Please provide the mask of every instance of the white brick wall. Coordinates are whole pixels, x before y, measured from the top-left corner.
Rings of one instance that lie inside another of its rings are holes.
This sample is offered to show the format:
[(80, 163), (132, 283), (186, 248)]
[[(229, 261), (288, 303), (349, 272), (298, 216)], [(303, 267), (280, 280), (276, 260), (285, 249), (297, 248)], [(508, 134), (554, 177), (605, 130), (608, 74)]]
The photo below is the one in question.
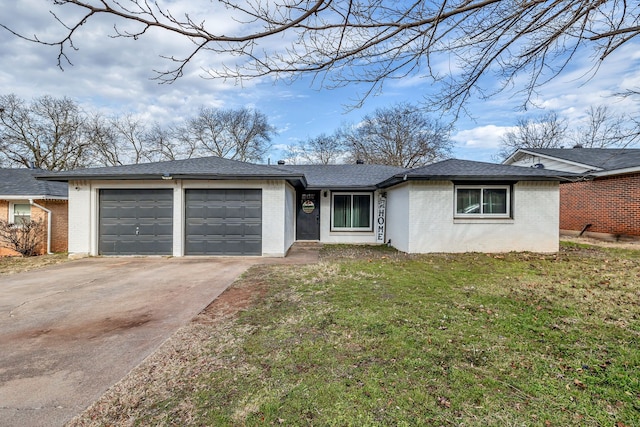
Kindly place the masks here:
[(184, 190), (188, 188), (234, 189), (245, 188), (262, 190), (263, 240), (262, 252), (264, 256), (284, 256), (290, 245), (285, 240), (285, 181), (193, 181), (171, 180), (169, 181), (72, 181), (69, 185), (69, 257), (94, 256), (98, 255), (98, 195), (100, 189), (123, 189), (127, 188), (142, 189), (173, 188), (174, 192), (174, 209), (173, 256), (184, 256)]
[(296, 190), (290, 185), (285, 183), (285, 215), (283, 219), (285, 228), (285, 254), (295, 241), (296, 225)]
[(454, 184), (447, 181), (410, 182), (409, 222), (410, 227), (408, 251), (412, 253), (445, 252), (504, 252), (515, 251), (556, 252), (559, 247), (558, 231), (559, 225), (559, 192), (558, 183), (546, 182), (521, 182), (514, 185), (513, 192), (513, 219), (454, 219)]
[(69, 181), (68, 214), (68, 252), (70, 258), (92, 255), (91, 240), (92, 213), (91, 210), (91, 187), (89, 182), (77, 181)]
[(410, 233), (409, 226), (409, 196), (410, 184), (406, 183), (389, 189), (387, 191), (386, 233), (386, 241), (391, 240), (391, 245), (401, 251), (405, 252), (409, 252), (409, 237)]
[[(320, 241), (324, 243), (331, 243), (336, 244), (341, 243), (350, 244), (376, 244), (376, 237), (372, 226), (372, 231), (331, 231), (331, 192), (332, 191), (324, 190), (320, 192), (321, 213), (320, 226)], [(378, 196), (378, 192), (373, 192), (372, 197), (373, 203), (372, 208), (375, 213), (375, 202)], [(375, 215), (372, 220), (375, 225)], [(326, 191), (327, 197), (324, 196)]]

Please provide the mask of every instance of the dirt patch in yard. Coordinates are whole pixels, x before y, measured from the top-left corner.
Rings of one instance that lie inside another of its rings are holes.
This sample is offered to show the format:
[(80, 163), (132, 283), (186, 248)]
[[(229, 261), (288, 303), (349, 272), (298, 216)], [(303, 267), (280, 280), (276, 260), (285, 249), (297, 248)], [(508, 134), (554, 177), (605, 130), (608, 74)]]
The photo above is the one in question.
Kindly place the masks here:
[[(267, 292), (267, 286), (264, 281), (258, 278), (263, 276), (259, 271), (250, 275), (251, 278), (238, 281), (228, 288), (199, 314), (193, 321), (193, 323), (204, 324), (210, 324), (224, 318), (234, 317), (237, 313), (250, 306), (252, 302), (261, 297)], [(253, 271), (266, 268), (262, 267), (254, 267)]]

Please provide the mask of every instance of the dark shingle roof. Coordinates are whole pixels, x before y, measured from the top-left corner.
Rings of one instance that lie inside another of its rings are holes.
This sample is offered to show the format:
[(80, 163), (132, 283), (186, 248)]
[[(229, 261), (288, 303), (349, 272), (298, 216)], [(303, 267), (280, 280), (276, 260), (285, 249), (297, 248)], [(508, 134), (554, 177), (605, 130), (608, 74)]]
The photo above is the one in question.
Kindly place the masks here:
[(42, 178), (54, 181), (65, 181), (77, 179), (154, 179), (158, 180), (167, 174), (177, 179), (285, 179), (295, 185), (299, 185), (311, 189), (321, 189), (370, 190), (381, 187), (388, 187), (399, 183), (406, 179), (479, 180), (560, 180), (578, 175), (564, 172), (455, 159), (447, 160), (414, 169), (407, 169), (384, 165), (356, 164), (328, 165), (260, 165), (214, 157), (201, 158), (111, 167), (91, 168), (56, 173), (50, 172), (43, 174)]
[(210, 179), (265, 179), (274, 178), (296, 180), (304, 179), (302, 175), (293, 171), (289, 172), (271, 166), (255, 164), (215, 157), (205, 157), (180, 160), (119, 166), (81, 169), (63, 172), (46, 174), (45, 179), (66, 181), (76, 179), (161, 179), (163, 175), (167, 174), (175, 178)]
[(389, 180), (381, 184), (381, 186), (388, 187), (406, 179), (423, 180), (462, 180), (466, 181), (477, 180), (534, 180), (557, 181), (578, 177), (576, 174), (540, 169), (531, 168), (465, 160), (453, 159), (449, 159), (411, 170), (405, 173), (398, 174)]
[(637, 167), (640, 167), (640, 149), (620, 149), (598, 148), (544, 149), (535, 149), (525, 148), (524, 151), (565, 160), (589, 166), (607, 171)]
[(398, 167), (383, 165), (361, 164), (341, 164), (337, 165), (301, 165), (279, 166), (285, 170), (301, 172), (306, 178), (309, 189), (375, 189), (378, 183), (386, 180), (392, 176), (399, 173), (408, 171), (408, 169)]
[(0, 197), (4, 198), (13, 197), (20, 198), (24, 197), (45, 198), (67, 198), (68, 192), (68, 184), (60, 182), (48, 182), (35, 179), (36, 176), (43, 174), (48, 172), (37, 169), (3, 169), (0, 169)]

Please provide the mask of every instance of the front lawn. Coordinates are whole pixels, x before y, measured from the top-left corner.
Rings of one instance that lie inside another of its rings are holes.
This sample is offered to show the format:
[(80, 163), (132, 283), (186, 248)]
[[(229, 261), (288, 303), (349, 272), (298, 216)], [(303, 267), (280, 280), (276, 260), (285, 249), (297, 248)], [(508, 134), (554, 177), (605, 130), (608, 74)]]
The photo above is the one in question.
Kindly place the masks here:
[(518, 254), (491, 255), (479, 254), (408, 256), (382, 248), (326, 246), (321, 264), (305, 266), (259, 266), (252, 269), (203, 313), (72, 424), (77, 425), (224, 425), (447, 426), (634, 426), (640, 424), (640, 251), (612, 249), (566, 244), (558, 255)]

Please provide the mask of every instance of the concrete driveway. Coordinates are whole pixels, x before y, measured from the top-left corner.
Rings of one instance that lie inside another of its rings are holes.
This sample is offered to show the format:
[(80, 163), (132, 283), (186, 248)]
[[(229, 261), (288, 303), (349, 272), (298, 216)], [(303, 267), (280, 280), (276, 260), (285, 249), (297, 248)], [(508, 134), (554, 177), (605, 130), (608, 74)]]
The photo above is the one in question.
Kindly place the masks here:
[(79, 260), (40, 270), (0, 277), (0, 426), (60, 426), (82, 411), (162, 344), (174, 332), (189, 321), (221, 293), (247, 268), (263, 259), (243, 258), (97, 258)]

